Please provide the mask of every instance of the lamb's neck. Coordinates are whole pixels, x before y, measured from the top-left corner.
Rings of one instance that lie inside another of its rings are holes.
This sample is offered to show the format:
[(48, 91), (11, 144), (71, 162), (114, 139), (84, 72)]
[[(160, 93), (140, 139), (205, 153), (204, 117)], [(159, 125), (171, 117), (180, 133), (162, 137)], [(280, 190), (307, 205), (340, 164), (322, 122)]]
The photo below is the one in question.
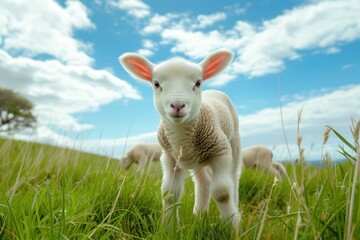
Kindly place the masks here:
[(187, 123), (181, 124), (176, 124), (168, 122), (165, 122), (165, 126), (166, 130), (171, 137), (171, 138), (174, 142), (172, 143), (177, 145), (180, 144), (187, 139), (191, 138), (194, 134), (196, 132), (198, 117), (196, 117), (196, 118)]

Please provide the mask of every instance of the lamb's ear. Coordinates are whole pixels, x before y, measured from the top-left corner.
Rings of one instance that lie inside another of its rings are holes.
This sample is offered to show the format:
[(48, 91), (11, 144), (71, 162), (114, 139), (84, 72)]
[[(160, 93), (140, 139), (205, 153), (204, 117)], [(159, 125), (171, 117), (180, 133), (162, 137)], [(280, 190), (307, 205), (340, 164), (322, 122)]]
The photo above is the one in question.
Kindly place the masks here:
[(202, 67), (203, 71), (203, 80), (209, 79), (210, 78), (216, 75), (222, 71), (232, 60), (233, 59), (233, 55), (232, 51), (225, 49), (221, 49), (214, 52), (201, 62), (200, 65)]
[(125, 53), (119, 57), (119, 61), (126, 71), (135, 78), (152, 82), (152, 73), (154, 66), (154, 64), (152, 63), (144, 57), (140, 55), (133, 53)]

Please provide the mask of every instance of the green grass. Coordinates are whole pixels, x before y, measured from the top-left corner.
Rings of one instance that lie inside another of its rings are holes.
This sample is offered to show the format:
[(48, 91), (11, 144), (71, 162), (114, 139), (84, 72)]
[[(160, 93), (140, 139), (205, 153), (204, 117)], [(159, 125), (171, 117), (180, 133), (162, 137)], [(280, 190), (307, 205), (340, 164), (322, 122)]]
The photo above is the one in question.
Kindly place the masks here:
[[(161, 169), (159, 163), (153, 163), (141, 177), (137, 175), (134, 167), (128, 171), (122, 170), (117, 160), (67, 149), (32, 143), (0, 139), (0, 239), (231, 239), (231, 232), (227, 221), (221, 221), (215, 204), (211, 202), (209, 214), (196, 218), (192, 213), (194, 199), (193, 184), (190, 178), (185, 179), (186, 191), (179, 206), (180, 224), (174, 232), (163, 228), (161, 224)], [(353, 184), (355, 163), (351, 160), (337, 165), (328, 165), (324, 168), (312, 167), (305, 164), (291, 165), (286, 166), (290, 178), (280, 183), (274, 183), (274, 176), (258, 170), (248, 169), (243, 171), (240, 182), (240, 200), (242, 217), (240, 238), (246, 239), (351, 239), (346, 230), (350, 227), (353, 236), (360, 236), (360, 193), (358, 183)], [(351, 225), (349, 225), (349, 206), (352, 190), (354, 195)]]

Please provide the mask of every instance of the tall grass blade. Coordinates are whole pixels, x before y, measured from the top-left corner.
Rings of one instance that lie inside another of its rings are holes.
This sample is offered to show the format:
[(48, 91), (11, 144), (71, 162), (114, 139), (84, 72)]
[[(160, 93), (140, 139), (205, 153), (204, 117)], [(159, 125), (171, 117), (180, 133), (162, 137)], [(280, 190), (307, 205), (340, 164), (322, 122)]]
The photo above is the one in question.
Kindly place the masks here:
[(354, 146), (348, 141), (339, 133), (335, 130), (335, 129), (331, 128), (331, 132), (332, 130), (338, 138), (351, 149), (355, 152), (357, 152), (355, 146)]
[(339, 147), (341, 150), (342, 151), (337, 151), (345, 157), (345, 158), (351, 160), (355, 162), (356, 161), (355, 157), (351, 155), (347, 152), (343, 146), (339, 146)]
[(2, 188), (1, 186), (0, 189), (1, 194), (5, 200), (8, 208), (10, 212), (11, 217), (15, 226), (15, 229), (17, 234), (21, 240), (24, 239), (22, 234), (22, 230), (21, 232), (20, 229), (18, 225), (17, 218), (16, 218), (11, 205), (5, 193)]
[(50, 184), (50, 179), (47, 179), (46, 185), (47, 191), (47, 196), (49, 211), (49, 215), (50, 231), (50, 239), (55, 239), (54, 221), (53, 209), (52, 198), (49, 186)]

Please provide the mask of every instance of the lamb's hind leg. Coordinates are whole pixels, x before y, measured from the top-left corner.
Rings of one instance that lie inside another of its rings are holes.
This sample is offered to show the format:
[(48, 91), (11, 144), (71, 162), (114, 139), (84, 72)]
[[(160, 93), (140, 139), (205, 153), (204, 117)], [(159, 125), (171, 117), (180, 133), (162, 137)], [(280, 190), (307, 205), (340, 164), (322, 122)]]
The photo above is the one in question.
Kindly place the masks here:
[(191, 171), (191, 172), (195, 186), (195, 202), (193, 212), (196, 216), (197, 215), (202, 212), (204, 212), (208, 210), (210, 199), (210, 193), (211, 173), (211, 169), (207, 167), (202, 167), (202, 168), (195, 170)]
[(235, 184), (234, 182), (232, 173), (233, 173), (232, 157), (231, 153), (215, 158), (210, 164), (212, 172), (211, 194), (219, 209), (222, 218), (226, 218), (230, 217), (232, 223), (233, 231), (236, 235), (238, 233), (239, 225), (241, 217), (237, 206), (235, 201), (234, 188)]

